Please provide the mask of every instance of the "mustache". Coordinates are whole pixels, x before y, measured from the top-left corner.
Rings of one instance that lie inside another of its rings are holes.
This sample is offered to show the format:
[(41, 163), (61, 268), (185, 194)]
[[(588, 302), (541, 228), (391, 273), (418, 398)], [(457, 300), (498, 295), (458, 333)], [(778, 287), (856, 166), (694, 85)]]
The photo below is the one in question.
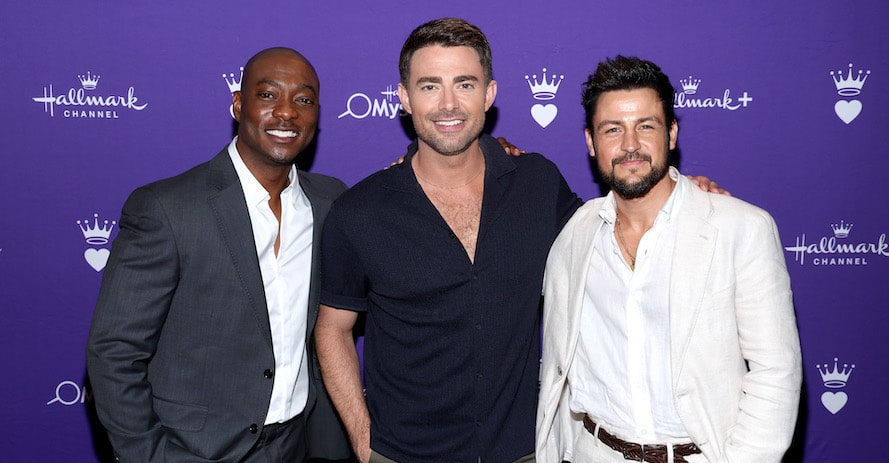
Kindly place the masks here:
[(643, 153), (635, 152), (630, 153), (626, 153), (619, 157), (613, 159), (611, 163), (613, 167), (621, 163), (631, 161), (642, 160), (647, 162), (650, 164), (652, 163), (652, 159), (650, 155)]
[(432, 120), (445, 119), (461, 119), (465, 120), (468, 119), (468, 115), (461, 110), (454, 110), (450, 111), (444, 110), (439, 111), (431, 114), (427, 117)]

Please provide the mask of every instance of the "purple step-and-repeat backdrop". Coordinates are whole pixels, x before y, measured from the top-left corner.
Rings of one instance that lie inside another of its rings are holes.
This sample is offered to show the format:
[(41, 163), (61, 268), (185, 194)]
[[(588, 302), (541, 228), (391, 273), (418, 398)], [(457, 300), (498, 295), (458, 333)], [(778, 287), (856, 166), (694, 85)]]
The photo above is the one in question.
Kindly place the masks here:
[(490, 115), (493, 134), (556, 161), (572, 188), (584, 198), (599, 196), (584, 145), (580, 85), (599, 60), (619, 53), (647, 58), (661, 64), (677, 88), (674, 102), (680, 118), (680, 167), (684, 173), (708, 175), (740, 197), (771, 211), (778, 222), (792, 279), (804, 358), (805, 385), (796, 440), (787, 461), (814, 463), (881, 459), (887, 410), (883, 388), (889, 378), (886, 352), (889, 209), (889, 131), (884, 125), (889, 119), (889, 9), (882, 0), (789, 2), (755, 1), (737, 2), (454, 1), (428, 6), (401, 0), (366, 2), (118, 2), (40, 0), (5, 4), (0, 19), (0, 53), (8, 107), (0, 112), (3, 148), (0, 169), (0, 303), (3, 307), (1, 380), (0, 460), (99, 462), (103, 431), (93, 424), (92, 398), (85, 371), (84, 347), (95, 300), (123, 201), (136, 186), (180, 172), (215, 155), (233, 136), (229, 94), (239, 86), (240, 67), (255, 51), (279, 44), (299, 49), (315, 64), (322, 83), (320, 131), (312, 151), (301, 157), (303, 168), (339, 177), (351, 185), (400, 156), (409, 142), (397, 95), (397, 57), (403, 40), (416, 25), (436, 17), (459, 15), (481, 26), (492, 43), (499, 94)]

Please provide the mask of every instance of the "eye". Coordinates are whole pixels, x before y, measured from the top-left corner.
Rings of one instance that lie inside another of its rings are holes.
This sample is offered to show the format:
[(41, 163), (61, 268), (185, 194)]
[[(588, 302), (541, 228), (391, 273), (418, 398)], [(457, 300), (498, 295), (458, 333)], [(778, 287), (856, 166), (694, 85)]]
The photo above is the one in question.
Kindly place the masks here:
[(315, 102), (313, 99), (306, 97), (300, 97), (296, 99), (297, 103), (307, 106), (314, 106)]
[(261, 99), (270, 99), (274, 97), (274, 96), (272, 93), (268, 92), (259, 92), (257, 96)]
[(471, 90), (472, 89), (475, 87), (473, 83), (469, 82), (463, 82), (458, 85), (458, 88), (463, 89)]

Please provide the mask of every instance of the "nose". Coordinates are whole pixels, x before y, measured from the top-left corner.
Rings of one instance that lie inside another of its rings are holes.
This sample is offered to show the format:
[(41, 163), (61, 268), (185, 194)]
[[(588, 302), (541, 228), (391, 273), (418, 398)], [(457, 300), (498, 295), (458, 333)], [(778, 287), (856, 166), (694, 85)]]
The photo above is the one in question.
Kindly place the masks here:
[(440, 103), (440, 109), (443, 109), (447, 111), (450, 111), (458, 107), (458, 105), (455, 93), (452, 89), (448, 88), (444, 88), (442, 92), (442, 97)]
[(638, 136), (634, 130), (629, 130), (624, 133), (621, 142), (621, 149), (626, 152), (632, 153), (637, 151), (640, 149), (640, 145)]
[(298, 113), (295, 108), (295, 102), (291, 100), (286, 98), (282, 98), (274, 105), (273, 112), (273, 116), (280, 119), (284, 120), (288, 120), (296, 117)]

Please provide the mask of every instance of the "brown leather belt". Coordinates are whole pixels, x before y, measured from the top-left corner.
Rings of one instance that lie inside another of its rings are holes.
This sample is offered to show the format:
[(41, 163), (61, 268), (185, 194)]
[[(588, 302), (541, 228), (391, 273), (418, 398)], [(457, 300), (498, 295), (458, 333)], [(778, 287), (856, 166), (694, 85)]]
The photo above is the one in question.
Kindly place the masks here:
[[(672, 463), (667, 460), (668, 456), (666, 445), (654, 445), (650, 444), (642, 445), (625, 441), (600, 428), (598, 434), (596, 434), (596, 423), (591, 420), (588, 416), (585, 416), (583, 421), (585, 429), (607, 446), (616, 451), (622, 453), (626, 460), (655, 463)], [(673, 445), (674, 463), (688, 463), (684, 457), (695, 454), (700, 454), (701, 450), (693, 443)]]

